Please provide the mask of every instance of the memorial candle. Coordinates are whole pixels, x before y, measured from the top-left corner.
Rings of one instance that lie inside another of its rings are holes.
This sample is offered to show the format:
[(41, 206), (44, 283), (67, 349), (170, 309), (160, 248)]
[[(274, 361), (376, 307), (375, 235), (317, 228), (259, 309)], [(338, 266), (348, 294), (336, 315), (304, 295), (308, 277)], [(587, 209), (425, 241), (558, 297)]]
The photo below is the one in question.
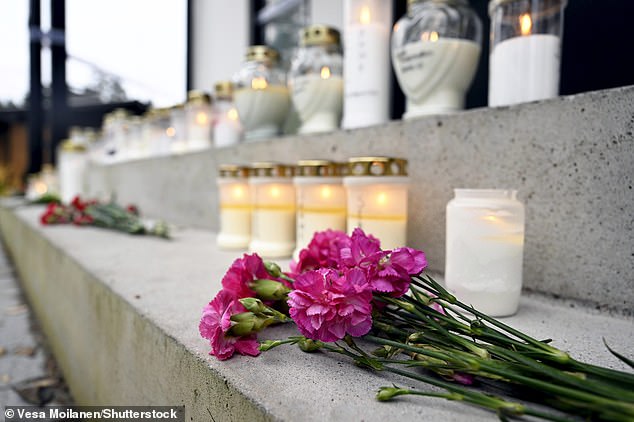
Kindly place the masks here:
[(219, 212), (220, 228), (217, 240), (218, 246), (223, 249), (247, 249), (251, 238), (251, 196), (248, 181), (249, 169), (246, 167), (226, 164), (220, 166), (217, 181), (219, 193)]

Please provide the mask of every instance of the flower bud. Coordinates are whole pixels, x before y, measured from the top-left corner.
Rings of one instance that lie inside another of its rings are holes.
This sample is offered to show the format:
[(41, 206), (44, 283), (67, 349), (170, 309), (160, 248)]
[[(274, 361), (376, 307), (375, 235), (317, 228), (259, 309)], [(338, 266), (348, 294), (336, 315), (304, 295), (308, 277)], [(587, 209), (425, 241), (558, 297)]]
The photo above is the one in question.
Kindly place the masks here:
[(321, 342), (313, 340), (306, 338), (303, 339), (298, 341), (298, 345), (302, 351), (307, 352), (313, 352), (321, 348), (322, 346)]
[(255, 291), (258, 297), (263, 300), (281, 300), (285, 299), (290, 291), (283, 283), (274, 280), (264, 279), (258, 279), (250, 283), (250, 288)]
[(239, 299), (239, 302), (249, 311), (253, 313), (262, 313), (266, 312), (267, 306), (259, 299), (251, 297), (247, 297)]
[(280, 266), (273, 262), (267, 261), (265, 261), (264, 264), (265, 268), (269, 274), (273, 277), (278, 278), (282, 276), (283, 274), (281, 269)]
[(388, 401), (399, 395), (405, 395), (410, 393), (410, 390), (400, 388), (396, 387), (381, 387), (378, 392), (376, 398), (380, 401)]
[(266, 341), (261, 341), (259, 345), (259, 350), (262, 351), (267, 351), (284, 343), (280, 340), (264, 340)]
[(258, 330), (255, 327), (262, 324), (258, 324), (258, 318), (251, 312), (244, 312), (242, 313), (238, 313), (231, 316), (232, 325), (228, 333), (231, 335), (239, 337), (249, 335), (254, 333)]

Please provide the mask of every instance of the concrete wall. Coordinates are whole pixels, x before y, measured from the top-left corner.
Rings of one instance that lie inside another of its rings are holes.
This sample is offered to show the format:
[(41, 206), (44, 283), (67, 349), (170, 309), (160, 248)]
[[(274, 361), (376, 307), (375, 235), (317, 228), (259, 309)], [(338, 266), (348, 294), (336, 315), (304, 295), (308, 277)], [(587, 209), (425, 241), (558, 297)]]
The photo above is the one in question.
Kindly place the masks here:
[(452, 188), (516, 188), (527, 209), (524, 281), (526, 288), (608, 307), (630, 310), (634, 299), (633, 172), (634, 162), (634, 87), (625, 87), (510, 107), (477, 109), (453, 115), (429, 117), (406, 122), (397, 121), (381, 126), (309, 136), (290, 136), (187, 155), (133, 162), (93, 169), (89, 178), (95, 194), (115, 192), (122, 202), (137, 202), (146, 213), (166, 218), (174, 223), (217, 229), (217, 200), (214, 180), (218, 163), (270, 160), (292, 162), (304, 158), (325, 158), (339, 160), (361, 155), (387, 155), (407, 157), (412, 181), (409, 198), (409, 244), (426, 251), (431, 269), (443, 272), (445, 256), (445, 205), (453, 196)]

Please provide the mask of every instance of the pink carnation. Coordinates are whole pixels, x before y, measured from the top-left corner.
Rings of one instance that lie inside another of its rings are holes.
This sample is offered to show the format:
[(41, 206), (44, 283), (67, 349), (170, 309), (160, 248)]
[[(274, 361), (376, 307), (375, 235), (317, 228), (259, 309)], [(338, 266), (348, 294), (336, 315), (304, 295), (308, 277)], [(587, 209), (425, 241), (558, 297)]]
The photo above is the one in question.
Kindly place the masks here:
[(258, 342), (255, 334), (244, 337), (234, 337), (227, 334), (232, 325), (231, 316), (238, 313), (247, 311), (242, 304), (229, 293), (222, 289), (213, 300), (203, 309), (203, 313), (199, 325), (199, 331), (202, 337), (210, 340), (211, 349), (210, 354), (215, 356), (220, 360), (225, 360), (231, 357), (236, 351), (243, 355), (257, 356), (260, 352), (258, 348)]
[(300, 251), (298, 262), (293, 261), (290, 266), (292, 275), (296, 275), (308, 271), (315, 270), (321, 268), (337, 268), (341, 260), (340, 256), (340, 252), (342, 248), (349, 246), (350, 242), (350, 238), (345, 232), (328, 229), (320, 232), (316, 232), (307, 247)]
[(399, 297), (405, 294), (409, 288), (411, 275), (419, 274), (427, 265), (425, 254), (421, 251), (405, 247), (392, 250), (381, 250), (379, 240), (370, 235), (366, 235), (361, 228), (356, 228), (351, 237), (350, 246), (341, 250), (342, 263), (348, 267), (357, 267), (364, 270), (369, 283), (374, 291), (388, 293), (395, 297)]
[(342, 276), (338, 271), (331, 269), (321, 269), (300, 274), (294, 284), (295, 290), (289, 294), (290, 315), (296, 323), (301, 333), (309, 338), (326, 342), (333, 342), (341, 339), (347, 334), (358, 337), (367, 333), (372, 325), (371, 310), (372, 294), (363, 271), (356, 269), (347, 270)]
[(233, 298), (237, 299), (256, 296), (255, 292), (250, 287), (250, 283), (257, 279), (273, 279), (266, 270), (262, 259), (256, 254), (249, 255), (245, 253), (242, 258), (236, 259), (222, 279), (223, 290), (231, 294)]

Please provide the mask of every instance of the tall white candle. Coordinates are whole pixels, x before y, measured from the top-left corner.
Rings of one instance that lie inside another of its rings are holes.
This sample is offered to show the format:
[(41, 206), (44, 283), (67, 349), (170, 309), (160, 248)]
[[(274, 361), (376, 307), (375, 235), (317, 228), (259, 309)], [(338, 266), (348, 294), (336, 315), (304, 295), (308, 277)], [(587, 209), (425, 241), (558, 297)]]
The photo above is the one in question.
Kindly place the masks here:
[(490, 57), (489, 102), (490, 106), (510, 105), (530, 101), (552, 98), (558, 96), (560, 61), (560, 39), (557, 35), (543, 34), (530, 35), (514, 37), (501, 42), (493, 48)]
[(362, 127), (384, 123), (389, 120), (389, 42), (391, 27), (391, 2), (372, 0), (345, 0), (344, 5), (344, 18), (345, 22), (344, 33), (344, 106), (342, 127), (347, 128)]
[(522, 204), (516, 200), (516, 191), (492, 190), (473, 190), (455, 189), (455, 197), (447, 204), (446, 261), (445, 281), (448, 289), (454, 293), (460, 300), (491, 316), (506, 316), (517, 312), (522, 283), (522, 271), (524, 232), (524, 210)]
[(219, 189), (219, 216), (220, 228), (217, 241), (219, 247), (225, 249), (247, 249), (251, 238), (251, 198), (250, 189), (246, 177), (248, 173), (247, 169), (243, 167), (228, 165), (220, 165), (220, 175), (217, 180), (217, 184)]
[(73, 145), (69, 143), (64, 143), (59, 151), (58, 158), (58, 166), (60, 193), (60, 198), (62, 202), (68, 204), (78, 195), (83, 195), (84, 191), (84, 180), (87, 163), (87, 154), (85, 149)]

